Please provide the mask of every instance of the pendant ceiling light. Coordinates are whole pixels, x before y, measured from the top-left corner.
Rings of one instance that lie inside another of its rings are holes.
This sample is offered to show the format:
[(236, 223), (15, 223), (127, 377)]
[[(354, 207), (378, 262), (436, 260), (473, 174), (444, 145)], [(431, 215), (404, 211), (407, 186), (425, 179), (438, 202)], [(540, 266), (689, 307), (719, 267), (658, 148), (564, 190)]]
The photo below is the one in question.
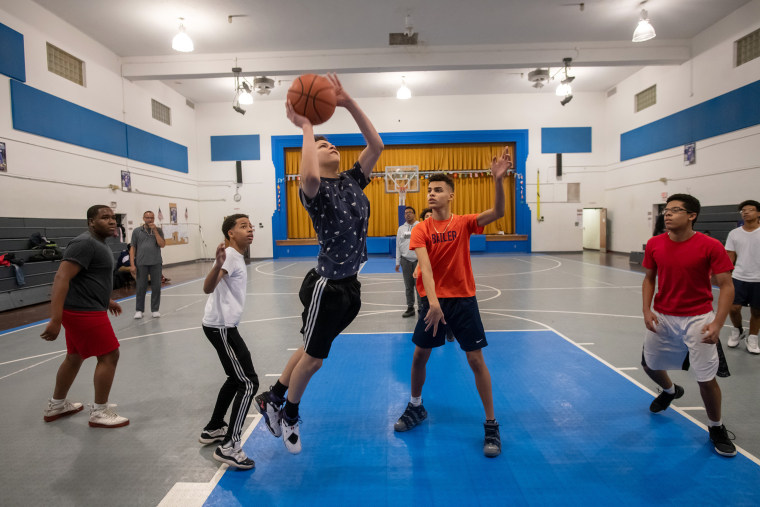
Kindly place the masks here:
[(179, 32), (175, 36), (172, 41), (172, 48), (177, 51), (184, 52), (191, 52), (194, 50), (194, 46), (193, 42), (190, 38), (185, 31), (184, 22), (184, 18), (179, 18)]
[(648, 18), (648, 14), (646, 10), (642, 8), (639, 21), (637, 26), (633, 34), (632, 41), (635, 42), (641, 42), (649, 40), (655, 37), (656, 35), (655, 31)]

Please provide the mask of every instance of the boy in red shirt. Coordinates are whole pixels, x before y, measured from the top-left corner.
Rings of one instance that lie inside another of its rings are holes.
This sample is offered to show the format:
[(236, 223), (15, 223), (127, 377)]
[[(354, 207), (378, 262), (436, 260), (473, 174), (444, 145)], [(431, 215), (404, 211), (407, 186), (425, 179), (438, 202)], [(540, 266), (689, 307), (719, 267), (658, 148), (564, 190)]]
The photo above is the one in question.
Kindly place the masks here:
[(481, 234), (485, 226), (504, 216), (505, 201), (503, 177), (511, 171), (512, 163), (507, 147), (500, 156), (493, 158), (491, 169), (495, 186), (494, 208), (478, 214), (456, 216), (451, 213), (451, 203), (454, 197), (454, 181), (443, 173), (431, 175), (428, 186), (428, 203), (434, 215), (412, 229), (410, 248), (416, 250), (421, 274), (417, 279), (417, 288), (421, 297), (419, 316), (412, 340), (416, 344), (411, 371), (411, 399), (406, 409), (394, 426), (395, 432), (409, 431), (427, 417), (421, 398), (426, 372), (426, 364), (434, 347), (443, 346), (450, 327), (467, 356), (486, 415), (484, 453), (487, 457), (497, 457), (501, 451), (499, 428), (494, 415), (490, 373), (485, 363), (481, 350), (487, 343), (475, 295), (476, 290), (470, 259), (469, 240), (471, 234)]
[[(719, 365), (718, 342), (720, 331), (728, 313), (734, 294), (730, 273), (733, 266), (721, 242), (692, 230), (700, 211), (700, 202), (689, 194), (674, 194), (668, 198), (663, 213), (666, 232), (653, 237), (647, 242), (643, 264), (646, 269), (642, 290), (644, 319), (647, 330), (643, 345), (642, 365), (645, 371), (664, 391), (650, 404), (650, 411), (656, 413), (667, 409), (671, 402), (684, 394), (684, 389), (671, 381), (666, 370), (693, 367), (708, 417), (709, 436), (717, 453), (727, 457), (736, 456), (736, 450), (721, 419), (721, 390), (715, 378)], [(713, 298), (710, 280), (711, 270), (720, 289), (717, 314), (713, 310)], [(658, 289), (655, 297), (655, 280)]]

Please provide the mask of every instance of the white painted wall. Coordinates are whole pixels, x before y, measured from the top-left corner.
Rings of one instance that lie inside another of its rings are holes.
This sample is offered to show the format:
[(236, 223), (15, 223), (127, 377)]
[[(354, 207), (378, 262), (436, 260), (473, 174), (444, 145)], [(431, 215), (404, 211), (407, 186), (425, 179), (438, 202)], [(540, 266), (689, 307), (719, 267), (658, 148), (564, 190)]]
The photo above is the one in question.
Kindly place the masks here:
[[(8, 173), (0, 173), (0, 217), (37, 217), (84, 218), (88, 207), (95, 203), (108, 204), (115, 200), (117, 213), (126, 213), (133, 226), (139, 225), (143, 211), (160, 207), (168, 221), (168, 202), (177, 202), (181, 223), (187, 207), (191, 222), (198, 223), (198, 188), (196, 183), (195, 112), (185, 104), (185, 98), (160, 83), (131, 83), (121, 78), (119, 58), (104, 47), (32, 2), (21, 0), (4, 3), (0, 13), (0, 21), (24, 35), (27, 85), (186, 146), (189, 152), (189, 175), (133, 161), (15, 130), (12, 126), (9, 78), (0, 75), (0, 141), (5, 142), (8, 159)], [(82, 87), (47, 71), (46, 42), (50, 42), (86, 62), (86, 86)], [(163, 251), (164, 262), (171, 263), (200, 258), (197, 225), (190, 223), (190, 245), (167, 246)], [(172, 109), (172, 127), (151, 118), (151, 97), (167, 105)], [(120, 170), (131, 170), (134, 192), (126, 193), (120, 190)], [(119, 190), (109, 190), (108, 185), (117, 185)]]
[[(181, 221), (188, 208), (191, 245), (165, 248), (165, 261), (169, 263), (211, 256), (215, 245), (221, 240), (221, 217), (239, 211), (249, 214), (258, 228), (252, 251), (254, 257), (272, 256), (271, 217), (276, 205), (274, 171), (271, 159), (271, 136), (300, 133), (286, 120), (282, 104), (259, 99), (243, 117), (232, 110), (230, 103), (198, 104), (194, 110), (186, 106), (184, 97), (158, 82), (132, 83), (121, 78), (118, 56), (29, 0), (3, 3), (0, 13), (2, 22), (25, 35), (27, 84), (188, 147), (190, 172), (186, 175), (19, 132), (12, 129), (8, 79), (0, 75), (0, 139), (8, 145), (9, 173), (0, 176), (0, 216), (81, 217), (91, 203), (117, 201), (116, 211), (137, 220), (145, 209), (161, 209), (168, 218), (168, 202), (177, 202)], [(576, 225), (578, 208), (607, 207), (610, 226), (608, 250), (623, 251), (638, 250), (651, 232), (649, 216), (653, 204), (661, 201), (661, 193), (692, 192), (706, 205), (730, 203), (758, 195), (758, 126), (697, 143), (697, 165), (684, 167), (680, 147), (626, 162), (619, 162), (620, 137), (622, 133), (760, 79), (760, 58), (739, 68), (732, 68), (733, 41), (760, 26), (760, 0), (754, 0), (693, 39), (694, 59), (681, 66), (646, 68), (617, 85), (617, 94), (579, 94), (564, 108), (554, 95), (535, 93), (481, 96), (417, 97), (405, 102), (389, 98), (361, 99), (360, 104), (380, 132), (449, 131), (454, 130), (529, 129), (526, 194), (532, 210), (532, 250), (537, 251), (581, 250), (582, 228)], [(235, 162), (210, 162), (210, 135), (260, 134), (261, 160), (243, 162), (244, 183), (240, 189), (241, 201), (235, 203)], [(592, 126), (592, 154), (564, 154), (562, 180), (556, 180), (554, 154), (541, 154), (540, 128)], [(87, 61), (87, 87), (81, 87), (47, 72), (45, 49), (46, 40)], [(316, 128), (318, 134), (359, 132), (346, 111), (340, 111), (325, 125)], [(634, 115), (633, 94), (657, 83), (658, 104)], [(150, 117), (151, 97), (171, 107), (173, 120), (171, 128)], [(132, 171), (134, 193), (108, 190), (108, 184), (119, 185), (121, 169)], [(581, 203), (567, 203), (567, 183), (581, 183)], [(540, 173), (542, 223), (536, 220), (536, 185)]]
[[(651, 215), (652, 205), (664, 201), (663, 196), (683, 192), (694, 194), (704, 205), (736, 204), (745, 199), (757, 199), (760, 194), (760, 169), (759, 160), (760, 127), (756, 126), (697, 142), (696, 165), (683, 166), (683, 146), (619, 163), (620, 135), (628, 131), (756, 81), (760, 78), (760, 58), (734, 68), (734, 41), (760, 27), (760, 1), (756, 0), (744, 6), (695, 37), (692, 46), (695, 57), (684, 65), (669, 67), (645, 68), (617, 85), (617, 93), (606, 100), (604, 141), (610, 165), (604, 179), (604, 199), (610, 225), (609, 250), (624, 252), (639, 250), (650, 236), (654, 226)], [(634, 113), (634, 95), (654, 84), (657, 84), (657, 104), (638, 113)]]

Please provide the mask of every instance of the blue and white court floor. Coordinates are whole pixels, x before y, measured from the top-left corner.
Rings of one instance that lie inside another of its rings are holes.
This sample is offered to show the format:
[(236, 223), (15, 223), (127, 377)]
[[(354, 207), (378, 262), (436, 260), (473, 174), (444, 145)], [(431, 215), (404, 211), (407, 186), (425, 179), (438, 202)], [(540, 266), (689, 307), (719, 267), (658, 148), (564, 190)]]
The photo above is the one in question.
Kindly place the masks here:
[(492, 460), (482, 455), (484, 414), (465, 355), (455, 343), (436, 349), (429, 361), (423, 399), (429, 418), (407, 433), (394, 433), (393, 425), (408, 401), (410, 359), (414, 348), (409, 334), (349, 334), (339, 337), (328, 360), (310, 385), (301, 405), (303, 453), (291, 456), (260, 420), (243, 447), (258, 464), (254, 472), (226, 471), (204, 505), (353, 505), (376, 506), (417, 505), (648, 505), (652, 504), (715, 505), (726, 503), (726, 488), (731, 488), (730, 505), (760, 505), (760, 467), (742, 454), (730, 460), (714, 454), (705, 430), (672, 409), (654, 416), (647, 410), (652, 397), (633, 382), (552, 331), (490, 331), (484, 353), (491, 370), (496, 412), (501, 427), (502, 455)]
[[(484, 412), (464, 353), (451, 342), (432, 352), (423, 397), (429, 418), (408, 433), (394, 434), (393, 425), (408, 403), (414, 319), (400, 317), (406, 307), (402, 279), (392, 258), (372, 257), (361, 272), (362, 309), (310, 383), (301, 404), (303, 452), (293, 456), (265, 429), (258, 413), (250, 412), (244, 431), (244, 450), (257, 462), (254, 471), (236, 471), (213, 460), (214, 445), (202, 446), (197, 438), (207, 422), (225, 373), (200, 327), (206, 296), (200, 279), (163, 288), (160, 318), (133, 319), (134, 297), (120, 301), (125, 313), (111, 319), (122, 348), (110, 400), (132, 423), (115, 431), (88, 428), (86, 411), (46, 424), (41, 417), (65, 349), (64, 335), (52, 343), (39, 339), (45, 321), (0, 333), (0, 424), (5, 436), (0, 443), (0, 505), (112, 506), (291, 505), (383, 506), (498, 505), (760, 505), (760, 358), (739, 347), (725, 350), (732, 376), (718, 380), (723, 393), (723, 421), (734, 434), (741, 453), (731, 460), (716, 455), (709, 444), (704, 407), (692, 372), (672, 372), (672, 380), (685, 387), (685, 395), (663, 414), (648, 413), (656, 387), (639, 366), (644, 329), (641, 311), (642, 274), (623, 263), (607, 267), (588, 254), (472, 256), (478, 302), (490, 345), (483, 352), (492, 376), (495, 407), (503, 444), (501, 457), (490, 459), (482, 455)], [(255, 262), (248, 267), (247, 302), (239, 329), (251, 353), (263, 389), (274, 383), (293, 351), (302, 344), (299, 288), (314, 259), (284, 259)], [(91, 404), (94, 359), (85, 361), (68, 398)]]

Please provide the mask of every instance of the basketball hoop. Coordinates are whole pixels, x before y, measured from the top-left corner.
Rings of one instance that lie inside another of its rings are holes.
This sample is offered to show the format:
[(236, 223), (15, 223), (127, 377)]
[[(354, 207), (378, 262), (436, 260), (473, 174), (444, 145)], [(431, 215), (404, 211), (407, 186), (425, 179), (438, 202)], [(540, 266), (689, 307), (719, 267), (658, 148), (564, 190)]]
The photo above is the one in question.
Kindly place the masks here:
[(404, 181), (406, 182), (397, 182), (397, 189), (399, 196), (399, 204), (400, 206), (405, 205), (406, 195), (408, 187), (408, 184), (407, 186), (408, 181)]

